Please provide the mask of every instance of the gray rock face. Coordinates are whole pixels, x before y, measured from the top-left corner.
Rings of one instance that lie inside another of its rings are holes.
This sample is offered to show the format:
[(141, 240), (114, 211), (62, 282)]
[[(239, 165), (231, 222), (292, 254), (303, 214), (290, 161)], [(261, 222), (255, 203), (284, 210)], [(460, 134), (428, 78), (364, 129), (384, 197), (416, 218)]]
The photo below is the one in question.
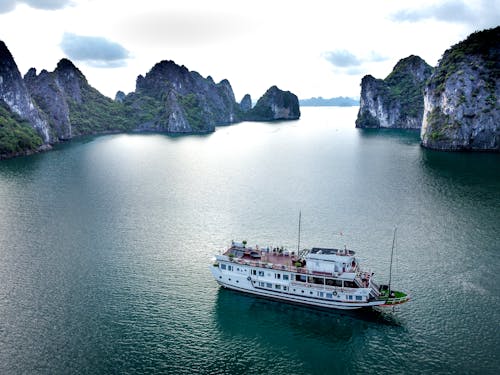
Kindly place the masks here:
[(154, 66), (145, 76), (138, 76), (135, 93), (129, 94), (123, 102), (138, 111), (138, 130), (164, 131), (174, 133), (209, 132), (213, 131), (216, 125), (230, 124), (241, 120), (241, 112), (239, 106), (235, 101), (234, 94), (229, 81), (224, 80), (216, 84), (211, 77), (204, 78), (196, 72), (190, 71), (185, 66), (180, 66), (171, 61), (162, 61)]
[(117, 91), (116, 95), (115, 96), (115, 101), (118, 102), (122, 103), (124, 100), (126, 96), (124, 92), (122, 91)]
[(25, 76), (24, 80), (32, 96), (37, 103), (44, 111), (47, 115), (52, 132), (58, 140), (69, 140), (72, 136), (72, 131), (68, 104), (62, 87), (57, 80), (57, 76), (44, 70), (37, 76), (36, 70), (32, 67)]
[(425, 89), (424, 104), (425, 108), (421, 133), (422, 145), (428, 148), (453, 151), (463, 150), (480, 151), (500, 151), (500, 26), (496, 28), (475, 33), (445, 52), (439, 64)]
[(423, 109), (423, 86), (432, 73), (432, 68), (418, 56), (410, 56), (399, 61), (389, 76), (384, 80), (376, 79), (370, 75), (363, 77), (361, 84), (360, 108), (356, 122), (356, 128), (399, 128), (420, 129), (422, 123)]
[(240, 103), (240, 107), (243, 113), (250, 111), (252, 108), (252, 103), (251, 96), (248, 94), (246, 94), (242, 99)]
[(93, 134), (112, 131), (129, 130), (130, 122), (123, 105), (115, 102), (101, 94), (89, 85), (85, 77), (78, 68), (74, 66), (72, 62), (63, 58), (52, 73), (43, 70), (38, 76), (33, 68), (24, 77), (28, 89), (37, 105), (42, 109), (49, 119), (53, 141), (66, 140), (78, 135)]
[(298, 99), (296, 95), (288, 91), (281, 91), (277, 86), (273, 86), (266, 91), (266, 92), (257, 102), (254, 108), (253, 108), (245, 114), (245, 119), (252, 121), (262, 121), (285, 120), (294, 120), (300, 118), (300, 108)]
[(42, 138), (45, 143), (51, 142), (51, 139), (48, 122), (43, 113), (38, 108), (33, 101), (27, 89), (16, 64), (11, 54), (7, 48), (4, 42), (0, 41), (0, 98), (7, 104), (11, 111), (17, 114), (23, 119), (27, 120), (35, 129)]

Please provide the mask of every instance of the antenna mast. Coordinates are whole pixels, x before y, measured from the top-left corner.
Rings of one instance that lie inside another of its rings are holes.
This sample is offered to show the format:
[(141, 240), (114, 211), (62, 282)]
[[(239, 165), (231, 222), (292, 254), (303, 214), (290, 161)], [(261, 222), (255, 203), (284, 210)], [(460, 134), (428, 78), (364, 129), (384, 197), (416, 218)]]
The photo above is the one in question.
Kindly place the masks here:
[(301, 227), (301, 212), (299, 209), (299, 217), (298, 234), (298, 239), (297, 252), (297, 256), (299, 255), (300, 247), (300, 243)]
[(394, 247), (395, 249), (396, 236), (397, 226), (395, 226), (394, 229), (393, 239), (391, 253), (390, 266), (389, 281), (388, 285), (389, 293), (390, 296), (391, 288), (392, 270), (393, 259)]

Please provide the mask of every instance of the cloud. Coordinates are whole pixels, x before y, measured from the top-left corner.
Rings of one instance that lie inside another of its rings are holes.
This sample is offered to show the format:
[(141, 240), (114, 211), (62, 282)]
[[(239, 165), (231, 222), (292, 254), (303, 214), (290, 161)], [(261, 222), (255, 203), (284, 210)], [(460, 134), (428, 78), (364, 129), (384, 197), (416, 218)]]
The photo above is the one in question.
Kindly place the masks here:
[(74, 4), (74, 0), (0, 0), (0, 13), (6, 13), (11, 11), (15, 9), (17, 5), (21, 4), (25, 4), (31, 7), (37, 9), (50, 10), (54, 10), (61, 9)]
[(322, 56), (324, 59), (334, 66), (335, 70), (338, 72), (349, 75), (359, 75), (365, 70), (363, 66), (368, 63), (381, 62), (388, 59), (382, 55), (371, 50), (368, 55), (363, 57), (354, 55), (354, 54), (346, 50), (336, 50), (334, 51), (328, 51), (323, 53)]
[(102, 67), (109, 68), (125, 66), (126, 64), (126, 59), (129, 58), (129, 52), (119, 44), (102, 37), (82, 36), (71, 33), (65, 33), (60, 45), (64, 53), (72, 60), (85, 62), (89, 65), (96, 67)]
[(18, 1), (16, 0), (3, 0), (1, 1), (0, 2), (0, 14), (2, 13), (6, 13), (12, 11), (16, 6)]
[(334, 66), (343, 68), (357, 66), (361, 65), (361, 60), (349, 51), (345, 50), (337, 50), (335, 51), (329, 51), (324, 53), (323, 57)]
[(123, 20), (117, 25), (120, 34), (134, 42), (176, 47), (188, 47), (204, 45), (208, 43), (234, 39), (245, 33), (251, 33), (255, 27), (255, 21), (242, 14), (228, 14), (221, 12), (189, 10), (169, 10), (169, 11), (143, 12)]
[(470, 25), (476, 29), (479, 28), (496, 26), (500, 21), (500, 0), (480, 0), (472, 3), (463, 1), (452, 0), (448, 0), (441, 3), (415, 9), (403, 9), (388, 16), (392, 21), (401, 22), (417, 22), (432, 19), (438, 21), (453, 23), (461, 23)]

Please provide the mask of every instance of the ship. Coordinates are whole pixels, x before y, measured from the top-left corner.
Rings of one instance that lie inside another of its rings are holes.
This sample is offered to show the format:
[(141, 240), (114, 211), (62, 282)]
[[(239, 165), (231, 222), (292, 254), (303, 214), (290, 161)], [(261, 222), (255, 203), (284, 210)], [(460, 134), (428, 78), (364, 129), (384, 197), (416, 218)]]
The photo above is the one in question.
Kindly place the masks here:
[[(331, 248), (315, 247), (295, 252), (281, 247), (270, 247), (248, 246), (246, 241), (238, 242), (232, 241), (229, 247), (216, 256), (211, 266), (211, 273), (219, 285), (225, 288), (253, 295), (286, 302), (323, 308), (349, 310), (379, 307), (391, 307), (408, 302), (410, 298), (408, 294), (391, 288), (391, 275), (387, 284), (379, 284), (375, 281), (374, 273), (363, 270), (355, 252), (345, 246), (341, 248)], [(390, 275), (392, 274), (392, 257), (395, 243), (393, 239)]]

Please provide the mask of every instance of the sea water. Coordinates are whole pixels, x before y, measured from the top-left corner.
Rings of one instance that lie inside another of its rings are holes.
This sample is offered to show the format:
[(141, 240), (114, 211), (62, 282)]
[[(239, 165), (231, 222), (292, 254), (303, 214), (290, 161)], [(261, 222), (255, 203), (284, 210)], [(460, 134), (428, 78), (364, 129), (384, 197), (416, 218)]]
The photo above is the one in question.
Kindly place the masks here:
[[(0, 374), (39, 373), (306, 374), (351, 373), (498, 373), (500, 366), (500, 290), (497, 285), (500, 269), (500, 154), (434, 152), (420, 148), (418, 132), (395, 130), (361, 130), (354, 127), (357, 108), (303, 108), (300, 121), (265, 123), (247, 122), (217, 129), (215, 134), (175, 137), (158, 134), (121, 134), (77, 139), (43, 154), (0, 162)], [(209, 272), (212, 257), (233, 241), (247, 240), (250, 245), (297, 247), (299, 210), (302, 214), (301, 247), (346, 245), (356, 251), (363, 265), (381, 282), (388, 281), (393, 229), (398, 226), (392, 278), (393, 287), (410, 293), (412, 301), (387, 312), (365, 311), (351, 313), (319, 310), (260, 299), (219, 288)]]

